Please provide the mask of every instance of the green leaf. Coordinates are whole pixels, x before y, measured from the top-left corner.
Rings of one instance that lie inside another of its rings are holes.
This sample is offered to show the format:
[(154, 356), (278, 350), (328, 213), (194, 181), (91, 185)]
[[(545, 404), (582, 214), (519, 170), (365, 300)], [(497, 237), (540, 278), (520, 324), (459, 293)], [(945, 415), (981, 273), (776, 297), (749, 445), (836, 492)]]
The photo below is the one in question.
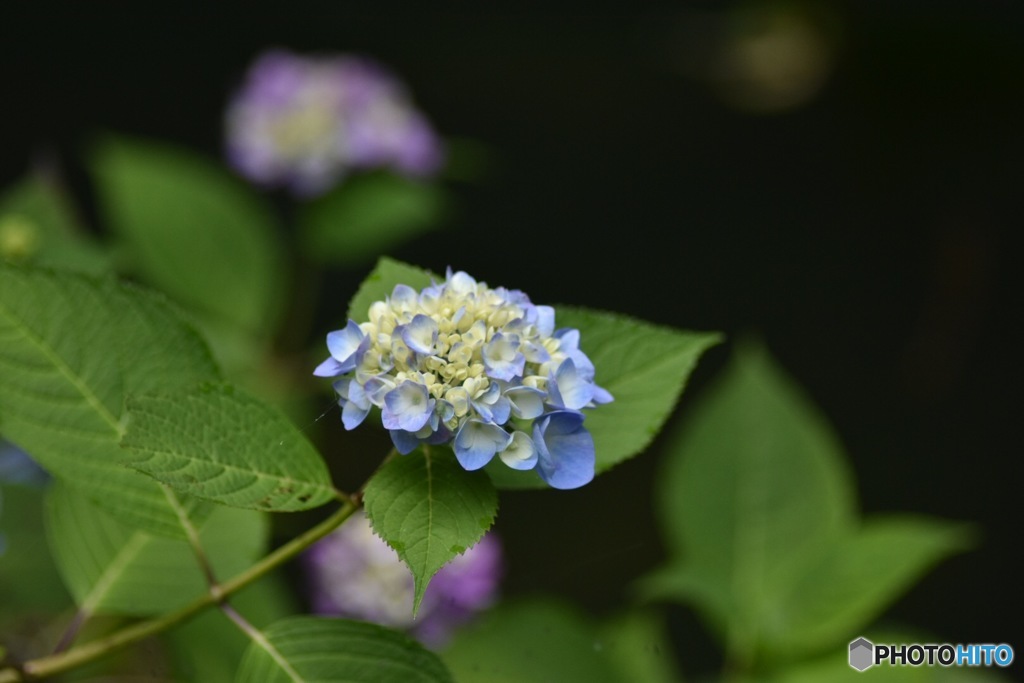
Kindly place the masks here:
[(113, 231), (131, 246), (138, 270), (146, 280), (186, 306), (227, 319), (249, 331), (266, 333), (276, 323), (283, 301), (283, 252), (269, 209), (245, 185), (202, 156), (164, 144), (109, 137), (96, 147), (92, 162), (103, 214)]
[(604, 643), (591, 621), (568, 606), (558, 602), (533, 600), (528, 602), (502, 604), (487, 613), (475, 624), (458, 632), (453, 641), (442, 653), (442, 657), (457, 681), (468, 683), (483, 681), (490, 683), (621, 683), (625, 681), (647, 681), (639, 676), (620, 679), (612, 662), (602, 648)]
[(429, 271), (383, 256), (363, 282), (350, 303), (347, 316), (358, 323), (368, 320), (368, 310), (375, 301), (381, 301), (390, 296), (395, 285), (404, 284), (418, 290), (430, 285), (433, 274)]
[[(166, 639), (171, 651), (177, 680), (207, 683), (232, 683), (250, 642), (249, 638), (221, 610), (208, 610), (168, 633)], [(283, 578), (276, 574), (271, 574), (231, 596), (231, 605), (251, 624), (257, 628), (263, 628), (298, 611), (288, 587)]]
[(236, 678), (237, 683), (419, 683), (452, 683), (452, 679), (439, 658), (407, 636), (374, 624), (324, 618), (303, 616), (285, 619), (270, 626), (249, 647)]
[(658, 503), (666, 541), (675, 558), (683, 558), (692, 597), (718, 596), (702, 605), (728, 633), (729, 647), (749, 656), (764, 636), (765, 624), (771, 617), (773, 595), (792, 590), (809, 565), (854, 524), (853, 491), (840, 448), (820, 414), (760, 348), (739, 347), (730, 366), (668, 442), (669, 458), (658, 481)]
[(447, 197), (438, 185), (385, 172), (354, 175), (332, 192), (309, 203), (300, 215), (299, 223), (305, 251), (312, 260), (347, 266), (356, 265), (376, 258), (402, 243), (437, 227), (447, 212)]
[(55, 568), (46, 540), (43, 527), (43, 492), (41, 488), (4, 485), (0, 489), (0, 606), (0, 626), (9, 619), (30, 612), (55, 612), (66, 608), (71, 601)]
[(461, 468), (449, 448), (433, 449), (423, 447), (407, 455), (393, 458), (374, 475), (365, 490), (365, 509), (375, 532), (391, 546), (412, 572), (415, 580), (414, 613), (418, 608), (429, 581), (440, 568), (480, 540), (493, 523), (498, 507), (497, 493), (484, 472), (469, 472)]
[(673, 648), (664, 619), (650, 611), (633, 611), (615, 617), (605, 622), (600, 628), (598, 641), (601, 651), (612, 661), (622, 681), (642, 681), (646, 683), (679, 683), (682, 679), (673, 655)]
[(767, 648), (778, 651), (811, 650), (843, 640), (864, 627), (898, 596), (902, 594), (930, 568), (952, 553), (968, 548), (970, 536), (967, 526), (928, 519), (902, 516), (869, 520), (857, 532), (839, 540), (822, 560), (809, 569), (790, 594), (777, 596), (775, 630), (766, 634)]
[(125, 522), (158, 534), (184, 537), (177, 510), (161, 485), (123, 466), (119, 442), (123, 432), (123, 403), (127, 393), (182, 387), (217, 378), (218, 373), (203, 342), (160, 297), (107, 280), (98, 282), (72, 275), (0, 267), (0, 427), (5, 435), (53, 473)]
[[(556, 326), (574, 328), (580, 330), (580, 347), (595, 364), (595, 381), (613, 395), (615, 401), (586, 411), (585, 425), (594, 438), (598, 473), (606, 471), (615, 465), (642, 452), (659, 432), (674, 408), (697, 361), (706, 350), (721, 341), (721, 334), (684, 331), (658, 326), (613, 313), (559, 305), (556, 310)], [(500, 488), (536, 488), (546, 486), (534, 472), (517, 472), (494, 462), (487, 470)]]
[[(68, 487), (55, 483), (47, 498), (47, 536), (59, 570), (81, 610), (87, 614), (110, 613), (142, 616), (163, 613), (182, 606), (209, 589), (191, 546), (186, 541), (159, 537), (123, 524)], [(199, 531), (199, 538), (217, 578), (228, 578), (246, 569), (263, 554), (268, 534), (266, 515), (217, 506)]]
[(858, 525), (852, 481), (840, 447), (822, 416), (771, 360), (764, 348), (747, 345), (739, 347), (729, 368), (670, 439), (663, 475), (659, 476), (658, 504), (670, 557), (667, 565), (642, 582), (644, 593), (694, 604), (720, 633), (730, 657), (746, 663), (756, 660), (776, 664), (848, 640), (941, 558), (965, 547), (964, 527), (925, 519), (891, 518)]
[(209, 385), (192, 389), (148, 394), (130, 397), (127, 403), (129, 421), (122, 443), (128, 453), (126, 464), (181, 492), (206, 500), (236, 507), (284, 512), (314, 508), (333, 499), (335, 494), (327, 468), (317, 451), (287, 417), (267, 404), (231, 386)]
[(22, 264), (31, 264), (97, 275), (109, 272), (112, 266), (110, 257), (95, 240), (91, 239), (79, 228), (68, 200), (56, 187), (39, 176), (33, 176), (19, 183), (0, 196), (0, 259)]

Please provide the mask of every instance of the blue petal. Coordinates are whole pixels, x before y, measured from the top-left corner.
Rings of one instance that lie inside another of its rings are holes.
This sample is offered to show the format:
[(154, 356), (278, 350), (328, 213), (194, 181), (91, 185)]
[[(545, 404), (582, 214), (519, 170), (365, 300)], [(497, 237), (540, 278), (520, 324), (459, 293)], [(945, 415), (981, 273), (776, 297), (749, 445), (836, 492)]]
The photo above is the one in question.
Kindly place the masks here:
[(381, 421), (386, 429), (400, 429), (411, 432), (416, 432), (426, 425), (433, 411), (434, 399), (430, 398), (427, 388), (423, 385), (410, 380), (406, 380), (385, 395)]
[(342, 420), (346, 430), (352, 430), (359, 426), (365, 419), (370, 409), (371, 404), (362, 386), (351, 380), (341, 380), (335, 383), (335, 388), (341, 397), (339, 401), (343, 407)]
[(418, 298), (418, 292), (409, 285), (399, 284), (394, 287), (390, 300), (391, 304), (400, 310), (410, 310), (417, 304)]
[(510, 380), (523, 375), (526, 359), (523, 353), (519, 352), (519, 339), (515, 336), (498, 333), (482, 348), (482, 357), (487, 376), (495, 379)]
[(579, 373), (572, 358), (566, 358), (548, 381), (548, 388), (551, 403), (558, 407), (578, 410), (586, 406), (592, 400), (594, 393), (594, 385)]
[(510, 401), (512, 412), (516, 417), (527, 419), (534, 419), (544, 413), (544, 401), (546, 393), (533, 387), (521, 386), (506, 390), (505, 395)]
[(418, 447), (420, 442), (415, 435), (403, 430), (390, 430), (390, 435), (393, 443), (396, 449), (400, 454), (405, 455), (413, 451)]
[(438, 335), (438, 323), (430, 317), (422, 314), (417, 314), (408, 325), (402, 326), (401, 336), (406, 345), (415, 352), (426, 355), (433, 354)]
[(359, 426), (365, 419), (369, 412), (369, 407), (363, 407), (352, 401), (344, 402), (340, 399), (338, 403), (343, 403), (342, 416), (342, 421), (346, 430), (352, 430)]
[(360, 358), (368, 346), (368, 337), (363, 333), (358, 324), (350, 320), (345, 329), (331, 332), (327, 334), (327, 345), (332, 357), (336, 359), (340, 365), (341, 372), (347, 372), (354, 369)]
[(584, 415), (573, 411), (556, 411), (534, 421), (533, 440), (539, 455), (537, 470), (542, 479), (556, 489), (572, 489), (585, 485), (594, 478), (595, 452), (593, 440), (590, 434), (583, 426)]
[(493, 458), (495, 454), (507, 447), (512, 440), (512, 436), (499, 426), (472, 419), (466, 421), (460, 428), (454, 440), (454, 450), (457, 458), (465, 470), (472, 471), (482, 468)]
[(538, 461), (538, 451), (532, 439), (523, 431), (515, 431), (508, 447), (502, 451), (499, 456), (508, 467), (518, 470), (529, 470), (534, 468)]
[(347, 372), (339, 362), (334, 357), (330, 357), (324, 361), (314, 370), (313, 375), (321, 377), (332, 377)]

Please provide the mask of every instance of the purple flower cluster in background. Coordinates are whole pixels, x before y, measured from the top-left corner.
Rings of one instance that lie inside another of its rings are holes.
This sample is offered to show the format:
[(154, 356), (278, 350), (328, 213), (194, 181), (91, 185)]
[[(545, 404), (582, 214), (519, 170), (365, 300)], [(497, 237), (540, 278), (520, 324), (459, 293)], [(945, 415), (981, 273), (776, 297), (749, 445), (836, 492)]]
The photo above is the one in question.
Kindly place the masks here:
[(532, 304), (524, 292), (499, 287), (492, 289), (465, 273), (448, 271), (446, 280), (419, 291), (397, 284), (389, 298), (370, 305), (368, 322), (349, 321), (346, 327), (326, 335), (330, 355), (313, 373), (325, 377), (343, 377), (335, 382), (345, 429), (355, 429), (375, 407), (397, 450), (406, 455), (422, 444), (450, 444), (463, 468), (472, 471), (486, 466), (496, 455), (511, 469), (535, 471), (550, 486), (561, 489), (577, 488), (594, 479), (596, 450), (582, 411), (614, 400), (610, 393), (595, 383), (595, 366), (580, 347), (580, 332), (571, 328), (556, 329), (554, 308)]
[(296, 194), (306, 196), (322, 193), (337, 183), (348, 171), (386, 167), (407, 175), (427, 175), (439, 169), (443, 156), (440, 140), (423, 114), (415, 107), (403, 83), (385, 68), (367, 57), (350, 55), (308, 57), (281, 50), (266, 52), (253, 63), (226, 112), (227, 159), (234, 168), (254, 182), (269, 187), (286, 187)]
[(465, 623), (496, 600), (503, 567), (501, 543), (493, 533), (487, 534), (475, 545), (443, 567), (432, 579), (425, 592), (417, 617), (412, 616), (414, 587), (412, 575), (393, 550), (373, 532), (365, 515), (353, 518), (308, 550), (303, 557), (313, 612), (358, 619), (406, 630), (426, 645), (435, 648), (444, 645), (454, 629)]

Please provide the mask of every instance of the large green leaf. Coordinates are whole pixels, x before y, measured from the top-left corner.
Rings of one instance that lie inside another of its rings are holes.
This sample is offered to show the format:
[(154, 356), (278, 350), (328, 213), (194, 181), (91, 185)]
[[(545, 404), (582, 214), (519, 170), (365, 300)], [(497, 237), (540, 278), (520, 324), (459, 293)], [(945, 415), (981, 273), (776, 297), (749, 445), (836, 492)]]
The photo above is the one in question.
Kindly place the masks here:
[(299, 222), (304, 248), (310, 259), (343, 265), (354, 265), (373, 260), (401, 243), (437, 227), (446, 213), (447, 200), (439, 185), (386, 172), (379, 172), (354, 176), (332, 192), (308, 204), (301, 213)]
[(43, 492), (42, 488), (2, 485), (0, 489), (0, 606), (0, 626), (22, 613), (58, 611), (68, 607), (71, 601), (56, 570), (47, 544), (43, 526)]
[(119, 442), (123, 431), (123, 405), (126, 394), (187, 386), (217, 378), (218, 373), (203, 342), (160, 297), (107, 280), (98, 282), (72, 275), (0, 267), (0, 427), (7, 438), (32, 455), (39, 463), (124, 521), (159, 534), (184, 537), (176, 507), (159, 484), (123, 466)]
[(731, 657), (741, 661), (780, 661), (813, 652), (850, 638), (937, 560), (964, 546), (964, 529), (950, 524), (898, 518), (858, 525), (851, 477), (840, 447), (822, 416), (759, 346), (742, 345), (727, 370), (669, 441), (663, 474), (658, 477), (658, 506), (670, 557), (667, 565), (643, 582), (647, 594), (668, 597), (696, 606), (719, 632)]
[[(232, 683), (250, 642), (249, 638), (221, 610), (208, 610), (167, 633), (165, 639), (171, 651), (177, 680), (207, 683)], [(231, 606), (256, 628), (263, 628), (298, 611), (289, 587), (281, 576), (272, 574), (230, 596)]]
[(620, 678), (612, 661), (603, 650), (604, 642), (591, 621), (562, 603), (534, 600), (527, 602), (502, 604), (482, 617), (478, 623), (457, 633), (452, 643), (441, 654), (458, 683), (521, 683), (525, 682), (550, 683), (618, 683), (647, 680), (636, 676), (624, 679)]
[[(383, 256), (377, 263), (375, 267), (363, 282), (349, 304), (347, 316), (358, 323), (368, 320), (368, 310), (374, 302), (383, 300), (391, 295), (396, 284), (404, 284), (416, 289), (421, 289), (430, 285), (433, 274), (429, 271)], [(345, 321), (338, 321), (338, 327), (344, 327)]]
[(463, 469), (448, 448), (432, 449), (424, 447), (404, 456), (395, 457), (373, 476), (365, 491), (365, 509), (375, 532), (389, 544), (413, 573), (415, 582), (414, 611), (418, 608), (429, 581), (440, 568), (480, 540), (494, 522), (498, 504), (497, 494), (488, 477), (482, 472), (469, 472)]
[(177, 490), (196, 497), (236, 507), (284, 512), (313, 508), (333, 499), (335, 494), (326, 465), (315, 449), (284, 415), (267, 404), (231, 386), (209, 385), (190, 389), (133, 396), (127, 402), (129, 420), (122, 443), (127, 453), (126, 464)]
[(868, 521), (857, 532), (840, 539), (820, 562), (809, 568), (790, 593), (776, 596), (772, 629), (765, 634), (767, 649), (785, 652), (816, 649), (843, 640), (865, 626), (936, 563), (953, 552), (968, 548), (970, 540), (969, 530), (965, 525), (909, 516), (892, 516)]
[(604, 622), (600, 627), (598, 638), (601, 650), (615, 667), (621, 680), (626, 682), (639, 681), (646, 683), (680, 683), (682, 678), (673, 653), (673, 647), (665, 618), (653, 612), (637, 610), (618, 615)]
[(199, 155), (164, 144), (109, 137), (96, 147), (92, 162), (103, 214), (113, 231), (130, 246), (139, 272), (144, 278), (190, 308), (227, 319), (252, 332), (271, 330), (283, 304), (283, 250), (268, 208), (240, 182), (218, 166)]
[(730, 366), (668, 442), (668, 460), (658, 481), (658, 505), (666, 539), (675, 563), (682, 561), (691, 599), (695, 599), (724, 630), (731, 649), (750, 654), (761, 640), (773, 596), (790, 591), (809, 566), (853, 526), (854, 497), (839, 446), (815, 409), (759, 348), (741, 347)]
[[(690, 374), (703, 352), (721, 341), (721, 334), (684, 331), (658, 326), (613, 313), (559, 305), (556, 311), (556, 326), (574, 328), (580, 330), (580, 347), (596, 365), (595, 381), (613, 395), (615, 401), (586, 411), (585, 425), (595, 439), (596, 471), (600, 473), (643, 451), (658, 433), (674, 408)], [(546, 486), (534, 472), (517, 472), (494, 462), (488, 470), (498, 486), (505, 488), (532, 488)]]
[[(192, 548), (187, 541), (159, 537), (123, 524), (71, 489), (58, 483), (54, 485), (48, 495), (46, 525), (52, 553), (68, 588), (84, 614), (113, 613), (144, 616), (170, 611), (198, 597), (209, 589)], [(199, 538), (215, 575), (220, 579), (228, 578), (246, 569), (263, 554), (268, 536), (268, 524), (265, 514), (217, 506), (199, 530)]]
[(24, 180), (0, 196), (0, 260), (7, 260), (22, 264), (30, 264), (98, 275), (111, 270), (111, 259), (95, 240), (88, 237), (79, 227), (69, 202), (54, 184), (37, 175)]
[(451, 683), (453, 679), (437, 656), (403, 634), (372, 624), (342, 620), (303, 616), (289, 618), (275, 623), (265, 630), (249, 647), (236, 678), (237, 683)]

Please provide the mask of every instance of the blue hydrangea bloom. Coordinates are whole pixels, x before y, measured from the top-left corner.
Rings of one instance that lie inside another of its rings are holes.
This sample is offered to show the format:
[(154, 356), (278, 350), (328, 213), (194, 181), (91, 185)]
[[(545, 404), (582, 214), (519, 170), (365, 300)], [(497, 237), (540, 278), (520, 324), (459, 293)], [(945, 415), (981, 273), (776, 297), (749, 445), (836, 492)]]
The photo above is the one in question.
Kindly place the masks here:
[(270, 187), (284, 186), (298, 195), (308, 196), (323, 193), (354, 169), (387, 168), (410, 176), (430, 175), (440, 167), (443, 155), (440, 141), (427, 119), (414, 105), (403, 83), (383, 66), (364, 56), (348, 55), (301, 56), (281, 49), (262, 54), (251, 66), (242, 85), (226, 109), (226, 150), (229, 163), (240, 173), (258, 184)]
[(594, 477), (595, 451), (583, 411), (611, 401), (610, 393), (595, 383), (595, 366), (580, 348), (580, 331), (568, 328), (556, 329), (554, 308), (534, 305), (522, 291), (488, 287), (465, 273), (447, 270), (446, 279), (420, 291), (398, 284), (389, 297), (370, 306), (366, 322), (349, 321), (344, 329), (327, 334), (328, 357), (313, 373), (323, 377), (341, 377), (334, 382), (346, 430), (359, 426), (376, 406), (398, 452), (409, 453), (421, 444), (449, 444), (463, 468), (477, 471), (496, 457), (515, 470), (533, 470), (552, 487), (562, 489), (578, 488)]

